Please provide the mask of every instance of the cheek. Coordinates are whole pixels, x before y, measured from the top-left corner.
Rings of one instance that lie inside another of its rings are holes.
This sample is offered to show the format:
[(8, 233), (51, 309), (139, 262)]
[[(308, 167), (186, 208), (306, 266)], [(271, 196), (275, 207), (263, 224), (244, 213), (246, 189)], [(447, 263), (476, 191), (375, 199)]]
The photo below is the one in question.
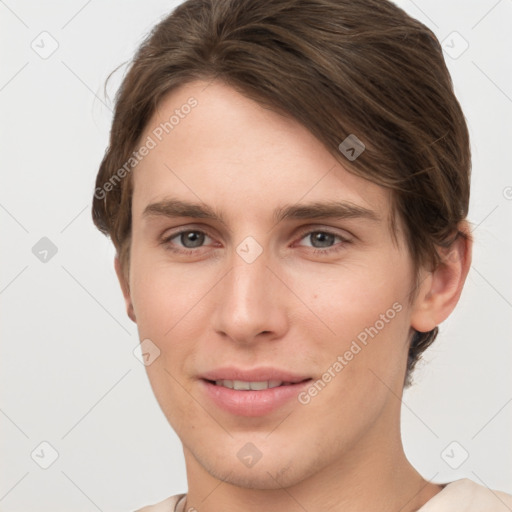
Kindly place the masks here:
[(211, 269), (194, 266), (172, 266), (165, 260), (165, 256), (157, 258), (150, 258), (145, 250), (135, 251), (132, 256), (131, 279), (131, 294), (140, 334), (149, 337), (153, 336), (157, 339), (164, 340), (172, 336), (174, 330), (186, 324), (191, 314), (195, 314), (201, 310), (202, 299), (212, 287), (215, 282)]
[[(408, 275), (397, 270), (407, 268), (405, 262), (374, 266), (352, 265), (346, 268), (333, 268), (327, 273), (321, 275), (305, 272), (296, 280), (298, 293), (309, 298), (311, 309), (317, 316), (318, 321), (310, 324), (308, 338), (316, 341), (306, 348), (305, 352), (310, 352), (312, 360), (316, 360), (326, 372), (336, 361), (343, 366), (342, 372), (345, 376), (344, 380), (368, 381), (371, 375), (370, 369), (383, 378), (396, 379), (402, 371), (407, 351), (407, 345), (410, 323), (410, 312), (408, 304)], [(322, 335), (318, 336), (320, 326)], [(337, 356), (342, 358), (341, 364)]]
[(334, 267), (323, 273), (309, 271), (301, 272), (301, 276), (295, 276), (295, 288), (301, 296), (310, 298), (311, 308), (334, 332), (333, 336), (343, 339), (347, 337), (354, 337), (361, 331), (377, 323), (377, 327), (382, 331), (382, 320), (387, 325), (405, 317), (408, 294), (408, 276), (398, 272), (388, 265), (381, 265), (377, 268), (373, 268), (368, 265), (352, 265), (348, 267)]
[[(311, 341), (303, 352), (311, 360), (315, 361), (319, 372), (318, 378), (301, 398), (301, 403), (306, 405), (309, 415), (326, 424), (337, 424), (350, 436), (360, 432), (379, 416), (388, 399), (395, 400), (389, 392), (390, 387), (398, 396), (402, 387), (407, 357), (407, 343), (410, 309), (404, 299), (407, 295), (404, 280), (397, 279), (396, 273), (372, 273), (368, 267), (359, 271), (333, 273), (330, 279), (322, 279), (314, 292), (310, 293), (312, 309), (333, 332), (325, 336), (318, 336), (318, 323), (309, 325), (310, 330), (307, 337)], [(305, 280), (302, 292), (306, 295), (309, 281)]]
[(160, 356), (146, 369), (156, 396), (161, 404), (165, 402), (174, 403), (173, 408), (182, 401), (187, 404), (190, 398), (184, 390), (189, 388), (189, 370), (196, 368), (198, 340), (204, 338), (203, 334), (209, 327), (207, 322), (211, 315), (212, 306), (209, 293), (223, 275), (207, 266), (192, 265), (172, 266), (163, 258), (150, 259), (144, 251), (136, 252), (132, 257), (133, 269), (131, 284), (133, 302), (140, 340), (148, 338), (155, 343), (160, 351)]
[(149, 339), (160, 349), (159, 357), (146, 367), (147, 374), (155, 396), (170, 424), (179, 433), (184, 425), (193, 424), (194, 416), (200, 413), (190, 406), (190, 384), (183, 372), (183, 363), (192, 359), (195, 344), (191, 341), (197, 338), (197, 333), (193, 330), (197, 323), (193, 321), (194, 315), (201, 314), (202, 303), (201, 299), (212, 286), (206, 275), (199, 275), (196, 270), (193, 275), (185, 269), (178, 270), (162, 261), (151, 260), (141, 250), (141, 254), (133, 253), (132, 258), (131, 291), (140, 340)]

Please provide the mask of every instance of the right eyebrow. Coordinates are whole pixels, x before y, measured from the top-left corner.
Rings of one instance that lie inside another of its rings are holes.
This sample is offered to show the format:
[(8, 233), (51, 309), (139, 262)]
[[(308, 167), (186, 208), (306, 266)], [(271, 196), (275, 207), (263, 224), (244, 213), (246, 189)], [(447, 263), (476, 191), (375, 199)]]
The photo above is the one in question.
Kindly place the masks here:
[(187, 202), (175, 199), (167, 199), (147, 205), (142, 214), (143, 217), (156, 217), (160, 216), (172, 218), (177, 217), (190, 217), (208, 219), (219, 221), (224, 224), (226, 223), (221, 214), (216, 212), (208, 206), (203, 204)]

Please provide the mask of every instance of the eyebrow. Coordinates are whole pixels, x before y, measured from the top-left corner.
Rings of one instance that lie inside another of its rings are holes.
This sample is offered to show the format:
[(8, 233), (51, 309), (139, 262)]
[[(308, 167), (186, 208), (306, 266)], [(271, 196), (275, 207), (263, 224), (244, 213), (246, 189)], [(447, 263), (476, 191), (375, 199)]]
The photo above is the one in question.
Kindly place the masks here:
[[(376, 221), (381, 220), (376, 212), (367, 208), (347, 202), (330, 201), (324, 202), (317, 201), (302, 205), (294, 204), (276, 208), (273, 213), (273, 220), (276, 225), (285, 220), (330, 219), (348, 219), (361, 218)], [(181, 217), (189, 217), (214, 220), (226, 224), (225, 220), (221, 213), (204, 204), (183, 201), (176, 199), (167, 199), (146, 205), (142, 217), (166, 217), (170, 218)]]
[(329, 202), (316, 202), (300, 205), (291, 205), (282, 207), (275, 210), (273, 218), (276, 224), (287, 219), (294, 219), (301, 220), (327, 218), (345, 219), (354, 218), (361, 218), (376, 221), (381, 220), (376, 212), (367, 208), (347, 202), (327, 201)]
[(187, 202), (175, 199), (167, 199), (147, 205), (142, 214), (143, 217), (156, 217), (160, 216), (172, 218), (177, 217), (190, 217), (216, 220), (225, 224), (225, 221), (221, 213), (218, 213), (207, 205), (198, 203)]

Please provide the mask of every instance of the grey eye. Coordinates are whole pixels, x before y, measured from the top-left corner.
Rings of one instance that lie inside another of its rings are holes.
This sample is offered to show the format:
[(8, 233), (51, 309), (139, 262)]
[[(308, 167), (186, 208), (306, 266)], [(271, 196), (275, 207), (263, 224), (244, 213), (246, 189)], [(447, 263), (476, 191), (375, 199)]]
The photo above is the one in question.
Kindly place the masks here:
[(327, 232), (318, 231), (312, 232), (308, 234), (305, 238), (309, 238), (311, 242), (312, 247), (319, 248), (327, 248), (332, 246), (335, 242), (335, 240), (338, 236)]
[(204, 243), (205, 238), (205, 234), (199, 231), (186, 231), (179, 234), (181, 244), (187, 248), (194, 248), (202, 246)]

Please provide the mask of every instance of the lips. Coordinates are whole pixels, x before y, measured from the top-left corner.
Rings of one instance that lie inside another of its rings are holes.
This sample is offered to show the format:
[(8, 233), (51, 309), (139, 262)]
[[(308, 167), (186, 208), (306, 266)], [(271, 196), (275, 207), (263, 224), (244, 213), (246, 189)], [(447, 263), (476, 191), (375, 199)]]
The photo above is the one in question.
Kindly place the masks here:
[(279, 380), (259, 381), (228, 380), (222, 379), (215, 381), (215, 385), (237, 390), (262, 390), (266, 389), (273, 388), (283, 385), (291, 385), (292, 383), (288, 382), (284, 382)]
[(202, 390), (213, 403), (225, 411), (235, 415), (248, 416), (259, 416), (268, 414), (280, 408), (297, 396), (300, 391), (306, 386), (311, 379), (309, 376), (296, 374), (274, 368), (260, 368), (244, 370), (232, 368), (222, 368), (207, 372), (201, 375), (200, 382)]
[(243, 369), (231, 367), (226, 367), (213, 370), (201, 374), (201, 378), (214, 382), (223, 380), (227, 381), (258, 382), (264, 382), (277, 381), (281, 383), (286, 383), (295, 384), (311, 377), (308, 375), (302, 375), (279, 369), (270, 367), (263, 367), (243, 370)]

